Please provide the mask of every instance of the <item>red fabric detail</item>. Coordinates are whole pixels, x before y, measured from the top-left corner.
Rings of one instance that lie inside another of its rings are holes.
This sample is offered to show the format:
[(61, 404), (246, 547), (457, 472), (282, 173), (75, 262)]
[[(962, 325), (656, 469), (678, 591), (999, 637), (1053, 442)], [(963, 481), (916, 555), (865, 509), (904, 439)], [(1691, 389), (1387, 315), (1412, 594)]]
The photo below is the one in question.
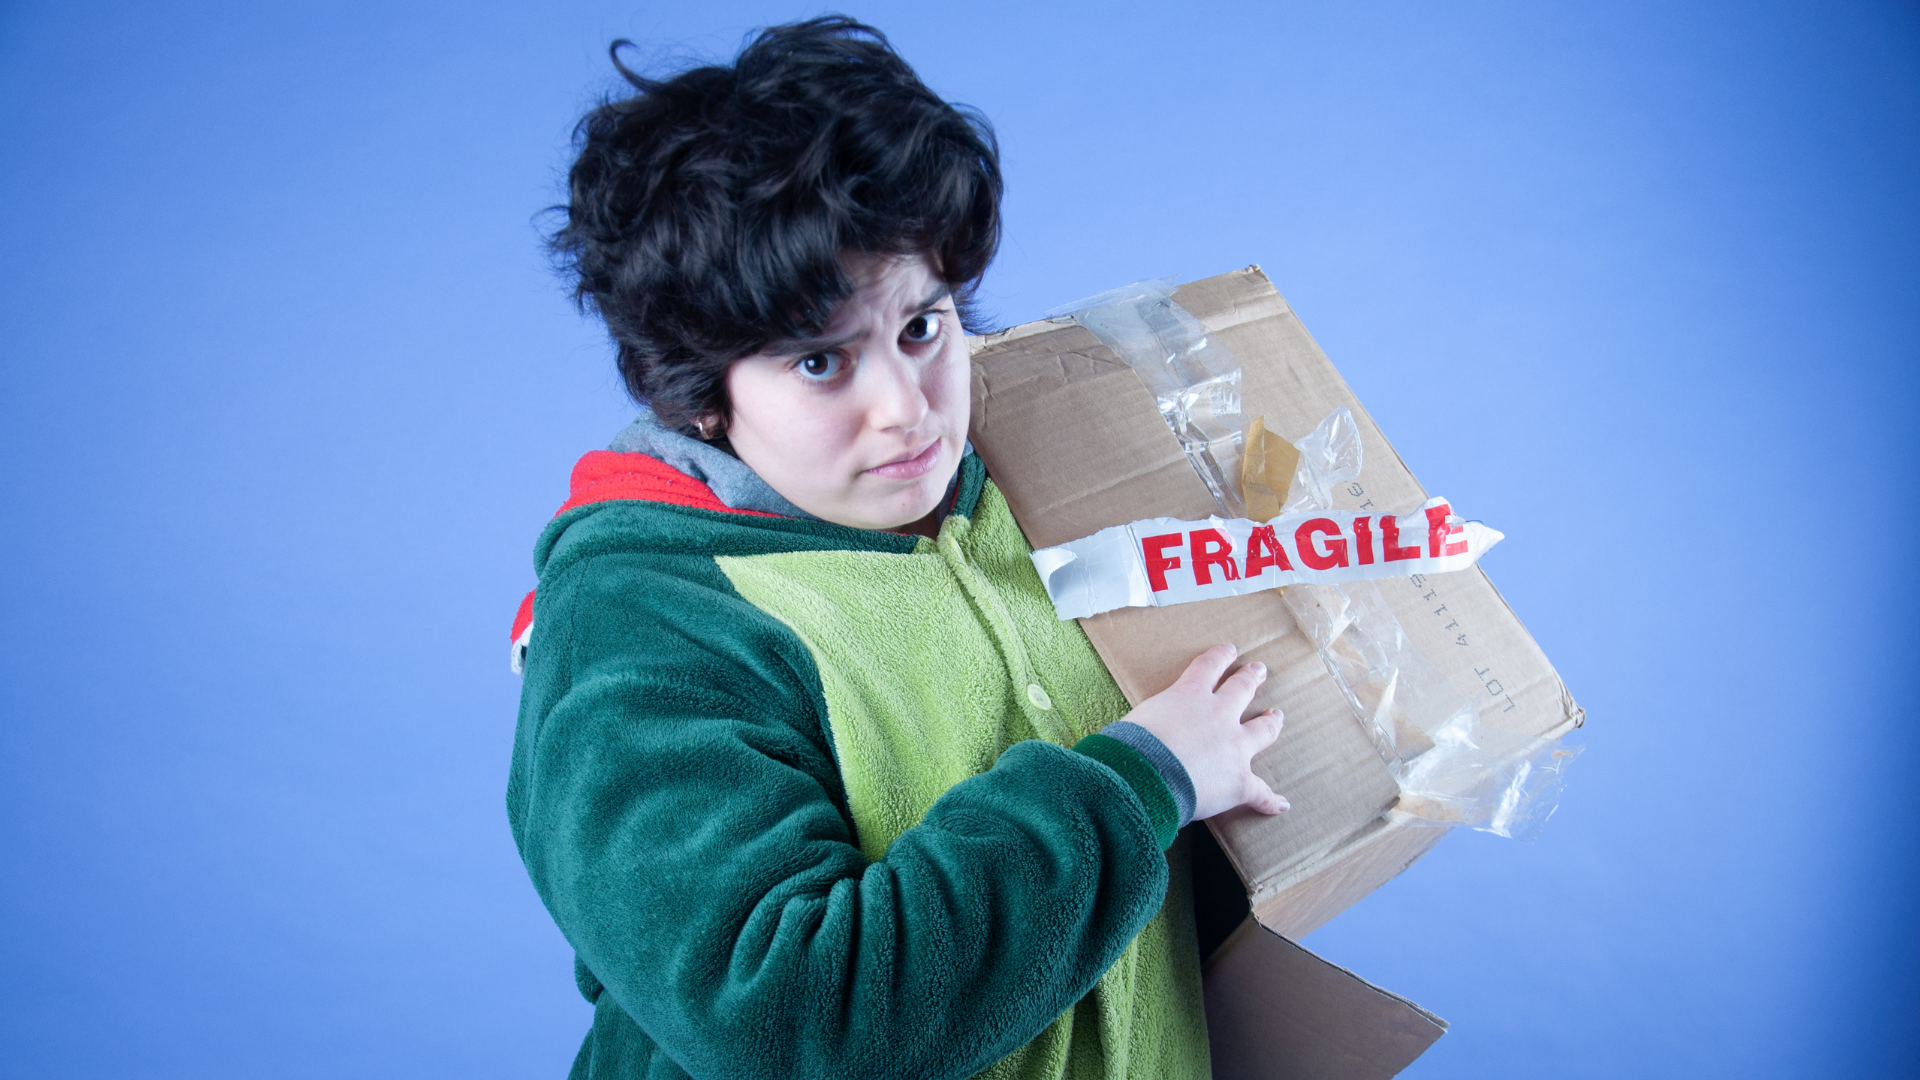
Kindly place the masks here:
[(607, 451), (592, 451), (582, 456), (572, 470), (571, 495), (555, 515), (583, 505), (612, 500), (643, 500), (729, 513), (774, 517), (778, 515), (729, 507), (720, 500), (708, 486), (648, 455)]
[(510, 641), (517, 642), (533, 620), (533, 612), (535, 592), (530, 591), (522, 601), (513, 620)]
[[(744, 515), (774, 517), (779, 515), (730, 507), (723, 503), (707, 485), (646, 454), (594, 450), (583, 455), (572, 470), (569, 499), (556, 511), (556, 516), (583, 505), (614, 500), (643, 500)], [(526, 594), (513, 621), (511, 640), (517, 642), (533, 618), (534, 592)]]

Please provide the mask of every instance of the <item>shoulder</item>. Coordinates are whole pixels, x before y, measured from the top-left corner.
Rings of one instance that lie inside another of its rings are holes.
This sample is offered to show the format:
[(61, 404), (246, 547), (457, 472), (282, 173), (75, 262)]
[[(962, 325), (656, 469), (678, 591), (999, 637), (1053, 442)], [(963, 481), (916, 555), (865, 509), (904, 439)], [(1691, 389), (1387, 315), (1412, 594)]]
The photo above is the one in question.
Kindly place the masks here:
[(508, 795), (517, 837), (545, 791), (549, 801), (586, 788), (618, 789), (637, 775), (667, 772), (714, 781), (709, 772), (727, 762), (774, 760), (796, 767), (833, 798), (842, 798), (819, 671), (810, 653), (788, 628), (738, 595), (708, 555), (606, 550), (573, 559), (543, 575), (535, 600)]
[(609, 678), (663, 688), (684, 686), (749, 697), (770, 705), (774, 697), (817, 695), (818, 676), (806, 651), (788, 629), (737, 592), (712, 555), (696, 552), (604, 550), (574, 554), (550, 567), (537, 590), (526, 671), (531, 681), (558, 683), (553, 689), (568, 690), (588, 680)]

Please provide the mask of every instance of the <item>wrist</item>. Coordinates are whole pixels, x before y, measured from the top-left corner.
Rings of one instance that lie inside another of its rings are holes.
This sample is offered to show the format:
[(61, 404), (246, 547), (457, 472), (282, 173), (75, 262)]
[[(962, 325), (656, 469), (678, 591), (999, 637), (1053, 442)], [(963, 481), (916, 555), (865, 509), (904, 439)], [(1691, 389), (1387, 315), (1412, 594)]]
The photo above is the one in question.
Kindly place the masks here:
[(1120, 741), (1141, 754), (1155, 769), (1167, 786), (1178, 810), (1178, 825), (1183, 827), (1193, 819), (1197, 801), (1195, 788), (1189, 773), (1176, 754), (1154, 733), (1138, 723), (1123, 719), (1103, 727), (1101, 734)]
[(1086, 736), (1072, 750), (1106, 765), (1134, 793), (1145, 810), (1156, 839), (1163, 849), (1171, 845), (1180, 828), (1190, 816), (1190, 807), (1185, 816), (1172, 788), (1156, 766), (1139, 750), (1127, 742), (1102, 732)]

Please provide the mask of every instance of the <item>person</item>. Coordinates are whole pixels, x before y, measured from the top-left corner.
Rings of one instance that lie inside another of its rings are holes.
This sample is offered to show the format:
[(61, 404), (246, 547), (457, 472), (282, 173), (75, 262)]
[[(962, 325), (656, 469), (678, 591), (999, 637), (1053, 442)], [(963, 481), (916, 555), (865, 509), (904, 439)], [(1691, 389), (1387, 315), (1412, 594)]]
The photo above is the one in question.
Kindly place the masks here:
[(1207, 1077), (1209, 1068), (1182, 824), (1238, 807), (1276, 814), (1286, 805), (1248, 765), (1280, 732), (1277, 711), (1241, 718), (1265, 672), (1224, 645), (1203, 650), (1173, 687), (1131, 709), (1075, 622), (1057, 620), (1006, 503), (968, 446), (970, 301), (998, 244), (1001, 179), (992, 128), (930, 92), (876, 30), (839, 16), (761, 31), (733, 61), (654, 80), (619, 66), (635, 93), (592, 110), (580, 124), (564, 222), (551, 238), (583, 302), (606, 323), (640, 419), (574, 468), (571, 495), (536, 543), (538, 582), (513, 631), (525, 678), (507, 798), (513, 834), (533, 884), (576, 954), (576, 980), (595, 1012), (572, 1077)]

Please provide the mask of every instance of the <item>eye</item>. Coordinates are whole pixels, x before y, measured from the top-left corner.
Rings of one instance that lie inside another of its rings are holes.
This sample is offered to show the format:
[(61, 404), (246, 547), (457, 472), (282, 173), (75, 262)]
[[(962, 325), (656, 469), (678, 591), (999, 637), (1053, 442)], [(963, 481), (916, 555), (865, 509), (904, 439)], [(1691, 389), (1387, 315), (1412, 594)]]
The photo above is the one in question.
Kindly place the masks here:
[(916, 344), (923, 344), (931, 342), (938, 336), (941, 324), (939, 312), (928, 312), (914, 317), (906, 325), (901, 336), (904, 341)]
[(816, 381), (830, 381), (841, 373), (845, 365), (841, 357), (834, 353), (817, 353), (800, 358), (794, 366), (806, 378)]

